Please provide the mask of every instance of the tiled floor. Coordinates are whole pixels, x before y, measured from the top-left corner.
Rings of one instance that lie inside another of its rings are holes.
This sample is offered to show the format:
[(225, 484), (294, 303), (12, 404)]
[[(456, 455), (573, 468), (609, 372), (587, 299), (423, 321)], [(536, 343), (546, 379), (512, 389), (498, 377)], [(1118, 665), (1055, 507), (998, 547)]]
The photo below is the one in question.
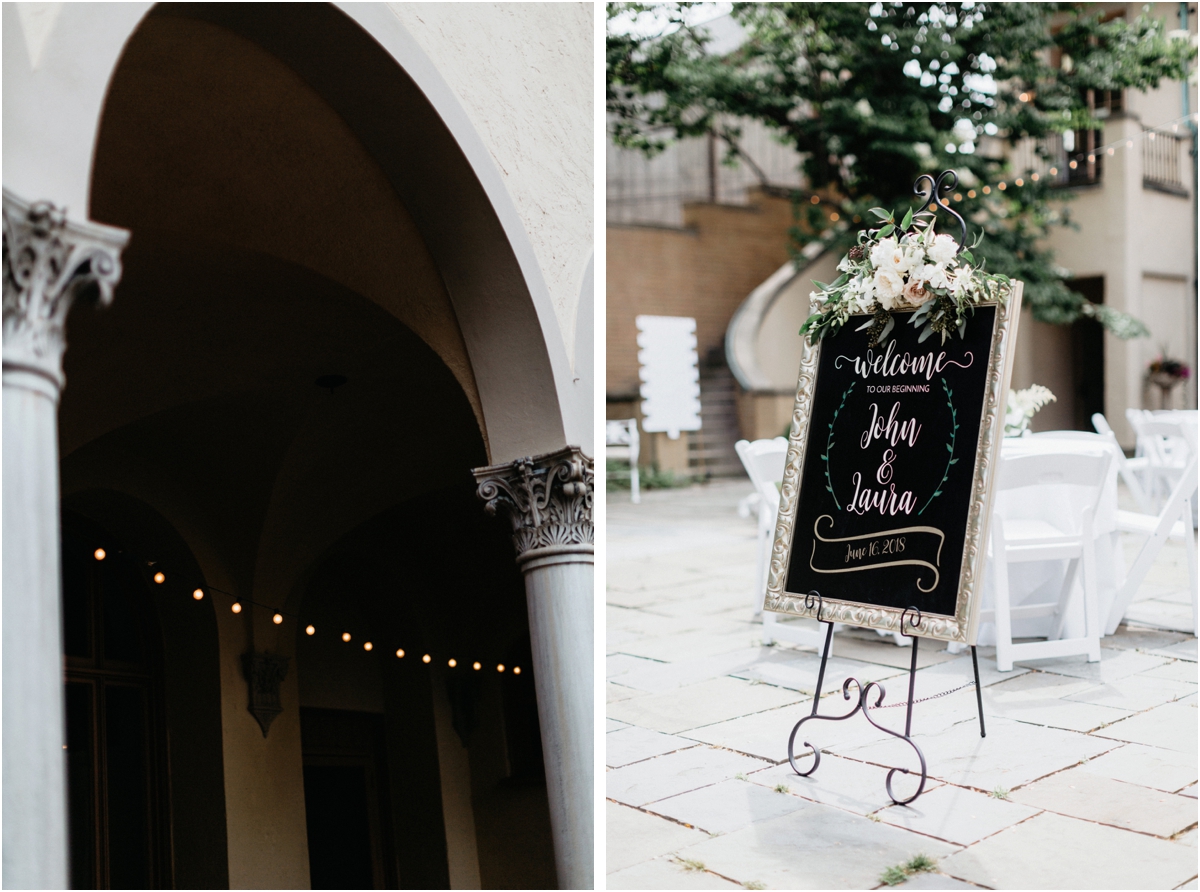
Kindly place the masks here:
[[(822, 748), (821, 765), (811, 778), (800, 778), (787, 763), (787, 738), (796, 721), (809, 714), (819, 660), (812, 649), (761, 646), (761, 627), (750, 621), (756, 526), (736, 513), (737, 502), (751, 490), (747, 481), (720, 481), (687, 489), (647, 492), (637, 507), (618, 492), (609, 496), (607, 526), (608, 788), (607, 864), (609, 888), (879, 888), (884, 871), (921, 854), (937, 859), (937, 872), (916, 874), (900, 888), (1196, 888), (1197, 666), (1183, 551), (1177, 543), (1164, 549), (1129, 614), (1137, 619), (1106, 639), (1100, 664), (1074, 659), (1036, 661), (999, 674), (990, 648), (979, 649), (988, 737), (979, 737), (974, 690), (969, 687), (914, 707), (913, 731), (928, 763), (926, 792), (910, 806), (894, 806), (884, 787), (889, 767), (917, 768), (914, 750), (857, 717), (846, 722), (808, 722), (799, 736)], [(847, 675), (884, 684), (887, 702), (904, 701), (909, 652), (876, 635), (848, 630), (835, 635), (821, 712), (845, 712), (839, 684)], [(952, 656), (926, 641), (917, 678), (917, 698), (956, 688), (971, 678), (970, 655)], [(874, 712), (884, 726), (903, 728), (904, 709)], [(914, 777), (896, 773), (893, 787), (901, 798), (916, 788)]]

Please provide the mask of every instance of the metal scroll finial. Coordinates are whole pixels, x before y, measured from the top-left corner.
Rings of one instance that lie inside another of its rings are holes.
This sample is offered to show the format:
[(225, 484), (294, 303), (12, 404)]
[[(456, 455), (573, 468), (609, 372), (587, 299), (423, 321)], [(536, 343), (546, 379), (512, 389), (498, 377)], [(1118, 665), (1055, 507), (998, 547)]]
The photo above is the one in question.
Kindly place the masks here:
[[(930, 204), (947, 212), (957, 220), (961, 228), (958, 252), (965, 250), (967, 234), (967, 227), (964, 219), (941, 197), (943, 193), (948, 193), (958, 185), (958, 176), (954, 170), (948, 169), (939, 174), (936, 180), (929, 174), (921, 174), (914, 183), (914, 193), (923, 199), (923, 211), (915, 216), (935, 216), (935, 211), (929, 209)], [(922, 183), (928, 181), (928, 186), (923, 188)]]
[(816, 618), (818, 622), (822, 622), (822, 617), (823, 599), (819, 592), (812, 590), (804, 596), (804, 602), (806, 610), (813, 610), (814, 602), (816, 605)]

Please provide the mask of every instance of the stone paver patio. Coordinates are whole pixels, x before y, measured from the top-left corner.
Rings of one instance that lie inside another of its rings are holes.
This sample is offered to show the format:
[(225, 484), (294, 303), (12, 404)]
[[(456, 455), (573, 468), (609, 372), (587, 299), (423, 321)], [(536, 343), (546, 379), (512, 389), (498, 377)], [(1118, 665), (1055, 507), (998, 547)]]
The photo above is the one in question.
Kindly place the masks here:
[[(821, 767), (810, 779), (797, 776), (786, 762), (787, 737), (796, 721), (809, 713), (819, 659), (813, 650), (784, 645), (761, 647), (761, 627), (750, 620), (756, 526), (737, 515), (737, 503), (751, 488), (745, 479), (643, 494), (642, 505), (630, 505), (626, 493), (609, 493), (607, 521), (607, 887), (613, 889), (880, 888), (884, 872), (921, 854), (937, 860), (937, 871), (914, 874), (900, 889), (1197, 889), (1197, 653), (1182, 545), (1164, 548), (1119, 633), (1104, 639), (1100, 664), (1070, 658), (1019, 663), (1012, 673), (997, 673), (992, 648), (979, 648), (988, 737), (979, 738), (973, 687), (914, 706), (913, 732), (928, 761), (929, 779), (924, 794), (909, 807), (893, 805), (883, 786), (888, 767), (918, 767), (911, 748), (862, 721), (806, 723), (802, 735), (822, 748)], [(839, 686), (846, 675), (884, 682), (888, 704), (905, 700), (909, 652), (870, 632), (848, 629), (835, 635), (821, 712), (844, 713)], [(916, 698), (956, 688), (971, 679), (970, 653), (954, 657), (928, 640), (921, 648)], [(881, 723), (903, 730), (904, 708), (873, 713)], [(895, 788), (901, 797), (915, 789), (915, 779), (897, 774)], [(1128, 564), (1138, 548), (1132, 537), (1125, 544)]]

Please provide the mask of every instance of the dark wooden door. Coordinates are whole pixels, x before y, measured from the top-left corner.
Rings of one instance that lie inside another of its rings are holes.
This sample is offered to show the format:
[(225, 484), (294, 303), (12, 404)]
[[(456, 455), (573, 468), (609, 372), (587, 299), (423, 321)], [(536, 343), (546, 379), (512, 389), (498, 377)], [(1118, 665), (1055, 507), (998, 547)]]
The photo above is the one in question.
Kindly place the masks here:
[(107, 536), (83, 523), (63, 522), (63, 610), (70, 887), (74, 888), (129, 889), (158, 888), (170, 886), (169, 859), (165, 853), (167, 812), (163, 798), (166, 786), (161, 777), (161, 713), (157, 657), (150, 632), (152, 617), (142, 566)]

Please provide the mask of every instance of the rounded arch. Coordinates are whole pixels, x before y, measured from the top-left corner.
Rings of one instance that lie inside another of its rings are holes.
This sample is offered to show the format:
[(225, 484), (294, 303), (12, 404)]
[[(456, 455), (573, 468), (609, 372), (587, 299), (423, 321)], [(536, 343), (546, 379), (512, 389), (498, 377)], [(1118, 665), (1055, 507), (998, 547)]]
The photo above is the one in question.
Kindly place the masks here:
[(407, 207), (445, 282), (478, 386), (491, 463), (584, 442), (590, 423), (590, 392), (584, 393), (572, 372), (543, 276), (503, 179), (485, 145), (437, 68), (386, 5), (183, 4), (160, 8), (141, 3), (112, 6), (64, 4), (32, 26), (14, 6), (5, 6), (5, 60), (6, 185), (18, 193), (63, 203), (76, 215), (90, 204), (92, 153), (100, 129), (106, 90), (126, 45), (147, 15), (165, 13), (213, 22), (259, 44), (294, 70), (345, 120)]

